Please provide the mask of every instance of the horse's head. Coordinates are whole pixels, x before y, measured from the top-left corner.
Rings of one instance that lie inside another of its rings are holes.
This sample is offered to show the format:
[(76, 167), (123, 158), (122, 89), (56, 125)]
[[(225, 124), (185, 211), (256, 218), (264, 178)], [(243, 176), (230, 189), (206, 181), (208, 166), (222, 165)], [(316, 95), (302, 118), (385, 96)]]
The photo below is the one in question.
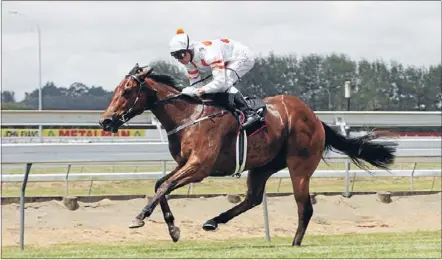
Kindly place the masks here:
[(110, 104), (103, 114), (99, 122), (105, 132), (106, 131), (117, 132), (120, 126), (135, 116), (144, 112), (152, 104), (156, 101), (156, 90), (147, 84), (146, 77), (152, 72), (153, 68), (144, 69), (136, 64), (132, 70), (126, 76), (115, 89)]

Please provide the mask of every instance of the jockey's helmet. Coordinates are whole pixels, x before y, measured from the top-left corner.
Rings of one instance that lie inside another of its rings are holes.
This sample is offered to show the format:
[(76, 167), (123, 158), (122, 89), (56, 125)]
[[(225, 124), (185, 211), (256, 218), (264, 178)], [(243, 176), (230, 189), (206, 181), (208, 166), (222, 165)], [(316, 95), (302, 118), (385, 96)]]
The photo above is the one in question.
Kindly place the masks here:
[(176, 35), (174, 35), (169, 43), (170, 51), (171, 55), (176, 58), (182, 58), (188, 50), (192, 48), (191, 44), (189, 40), (189, 35), (185, 34), (183, 29), (179, 28), (176, 32)]

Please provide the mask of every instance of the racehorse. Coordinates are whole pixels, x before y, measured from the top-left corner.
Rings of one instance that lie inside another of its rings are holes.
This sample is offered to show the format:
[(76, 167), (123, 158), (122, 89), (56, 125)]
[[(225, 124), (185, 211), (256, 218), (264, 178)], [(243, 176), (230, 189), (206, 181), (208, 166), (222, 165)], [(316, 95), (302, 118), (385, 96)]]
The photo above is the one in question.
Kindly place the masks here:
[[(119, 127), (135, 116), (149, 110), (154, 114), (168, 133), (169, 150), (177, 165), (175, 169), (157, 181), (155, 187), (155, 194), (150, 203), (146, 205), (130, 224), (130, 228), (144, 227), (144, 219), (149, 217), (159, 202), (171, 237), (175, 243), (179, 240), (180, 230), (174, 223), (174, 218), (165, 196), (174, 190), (190, 183), (199, 182), (209, 176), (229, 176), (235, 171), (235, 146), (241, 123), (233, 114), (219, 107), (210, 105), (201, 99), (184, 95), (171, 77), (152, 73), (153, 67), (139, 67), (137, 63), (115, 89), (113, 96), (99, 123), (105, 131), (117, 132)], [(204, 230), (215, 230), (220, 223), (226, 223), (233, 218), (258, 205), (262, 202), (265, 185), (270, 176), (282, 169), (288, 168), (298, 209), (298, 227), (292, 245), (300, 246), (313, 212), (309, 189), (310, 178), (326, 152), (332, 149), (347, 155), (359, 168), (368, 170), (368, 165), (364, 161), (376, 167), (388, 170), (395, 160), (396, 142), (371, 142), (386, 134), (372, 132), (362, 137), (348, 138), (340, 134), (326, 124), (319, 120), (311, 108), (295, 96), (287, 95), (279, 95), (263, 98), (266, 112), (264, 116), (263, 129), (248, 137), (244, 171), (248, 170), (246, 196), (244, 200), (232, 208), (205, 222), (203, 226)]]

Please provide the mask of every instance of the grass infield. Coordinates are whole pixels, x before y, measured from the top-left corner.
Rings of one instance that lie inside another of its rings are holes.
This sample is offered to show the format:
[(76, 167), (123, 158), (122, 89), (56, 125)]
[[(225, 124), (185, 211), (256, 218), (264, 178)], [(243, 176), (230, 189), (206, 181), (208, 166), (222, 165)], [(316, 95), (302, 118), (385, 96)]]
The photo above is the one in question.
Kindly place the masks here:
[(441, 231), (427, 231), (425, 232), (388, 233), (358, 234), (332, 235), (306, 235), (302, 247), (291, 247), (292, 237), (273, 237), (270, 243), (261, 238), (228, 240), (218, 241), (180, 241), (176, 243), (169, 241), (152, 241), (124, 243), (90, 244), (73, 243), (44, 246), (25, 245), (25, 251), (20, 254), (18, 246), (2, 247), (2, 258), (177, 258), (181, 259), (188, 258), (226, 258), (230, 259), (239, 258), (437, 258), (441, 259)]

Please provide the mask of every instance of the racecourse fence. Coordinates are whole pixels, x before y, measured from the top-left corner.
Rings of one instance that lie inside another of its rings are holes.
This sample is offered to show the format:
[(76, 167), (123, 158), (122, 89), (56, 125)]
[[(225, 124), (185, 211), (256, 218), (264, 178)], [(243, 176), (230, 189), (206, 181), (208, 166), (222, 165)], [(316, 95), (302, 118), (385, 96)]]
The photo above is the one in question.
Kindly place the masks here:
[[(92, 180), (155, 180), (166, 174), (166, 165), (174, 162), (169, 152), (168, 143), (163, 142), (155, 143), (148, 142), (140, 143), (129, 142), (131, 143), (55, 143), (33, 144), (2, 144), (2, 182), (22, 182), (24, 178), (23, 174), (6, 173), (18, 167), (22, 167), (26, 164), (39, 164), (40, 168), (69, 166), (73, 164), (100, 165), (108, 165), (118, 162), (129, 163), (133, 166), (141, 166), (146, 165), (146, 161), (155, 162), (163, 167), (161, 172), (123, 172), (93, 173), (74, 173), (64, 172), (48, 174), (33, 174), (29, 176), (28, 181), (39, 182), (46, 182)], [(387, 139), (383, 141), (394, 141), (398, 142), (397, 162), (440, 162), (441, 156), (441, 138), (400, 138), (398, 139)], [(363, 170), (355, 169), (351, 170), (316, 170), (312, 177), (332, 178), (345, 177), (349, 174), (359, 177), (372, 176), (384, 177), (388, 176), (403, 177), (432, 176), (441, 177), (441, 169), (416, 170), (412, 171), (406, 169), (402, 170), (393, 170), (389, 172), (382, 170), (372, 170), (371, 173)], [(347, 162), (347, 156), (331, 151), (325, 158), (327, 161), (338, 162)], [(286, 170), (282, 170), (271, 177), (288, 178), (290, 173)], [(247, 171), (241, 175), (247, 178)]]
[[(427, 112), (419, 111), (315, 111), (315, 114), (323, 121), (328, 124), (335, 124), (337, 118), (344, 118), (348, 125), (353, 127), (366, 126), (440, 126), (442, 111), (431, 111)], [(34, 110), (2, 110), (2, 126), (40, 126), (69, 125), (74, 126), (85, 125), (98, 126), (98, 121), (103, 111), (51, 110), (44, 110), (40, 111)], [(150, 111), (144, 113), (132, 119), (129, 124), (134, 126), (145, 125), (155, 125), (157, 121)]]
[[(41, 111), (25, 110), (7, 110), (2, 112), (2, 143), (30, 143), (50, 142), (54, 143), (59, 142), (110, 142), (167, 141), (166, 133), (159, 122), (151, 112), (146, 112), (132, 119), (127, 126), (122, 127), (120, 136), (109, 136), (105, 133), (97, 130), (93, 131), (84, 131), (82, 128), (98, 127), (98, 121), (103, 111), (71, 111), (45, 110)], [(442, 115), (440, 111), (429, 112), (411, 111), (315, 111), (319, 118), (321, 120), (328, 124), (337, 126), (344, 125), (347, 127), (396, 127), (401, 126), (440, 127), (440, 119)], [(52, 128), (58, 128), (59, 135), (56, 130), (49, 130)], [(143, 129), (134, 133), (135, 129)], [(124, 133), (132, 130), (132, 133)]]

